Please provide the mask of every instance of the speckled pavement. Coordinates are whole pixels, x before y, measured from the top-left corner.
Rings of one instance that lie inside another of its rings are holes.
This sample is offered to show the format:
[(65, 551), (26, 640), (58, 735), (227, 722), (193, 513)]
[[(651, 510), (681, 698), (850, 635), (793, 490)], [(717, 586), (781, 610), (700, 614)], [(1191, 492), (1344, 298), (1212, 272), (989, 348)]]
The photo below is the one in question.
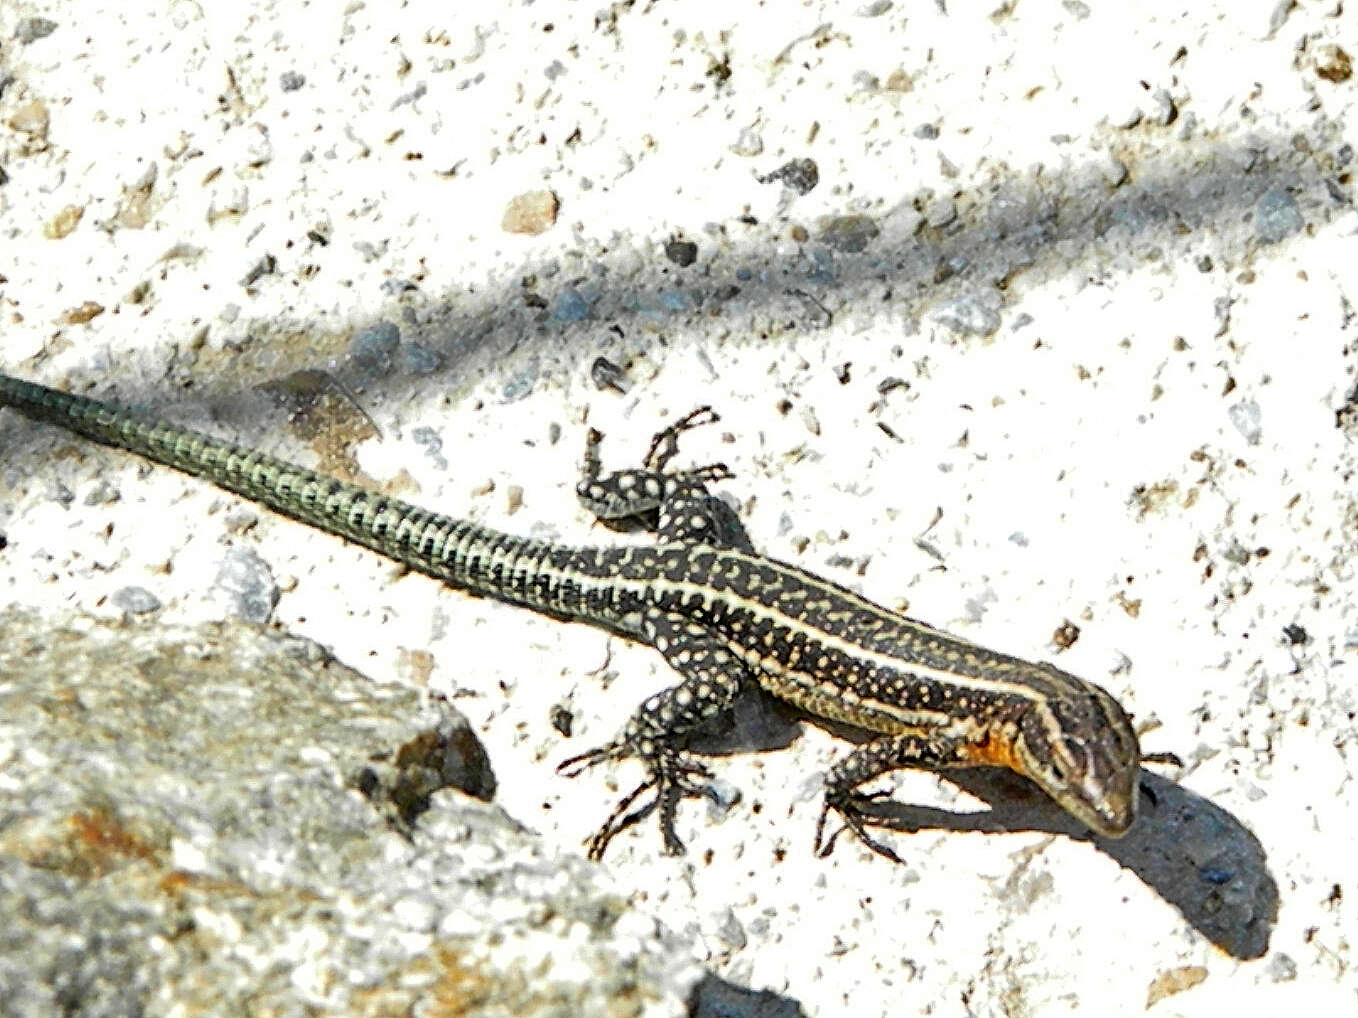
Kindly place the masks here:
[[(655, 427), (703, 402), (718, 407), (721, 426), (686, 437), (685, 455), (727, 461), (737, 476), (722, 486), (758, 545), (969, 639), (1059, 665), (1109, 687), (1135, 715), (1147, 751), (1176, 751), (1186, 766), (1148, 769), (1141, 822), (1117, 843), (1081, 836), (1018, 780), (901, 775), (897, 794), (923, 829), (886, 835), (906, 862), (898, 868), (846, 841), (828, 861), (810, 853), (821, 774), (845, 744), (807, 724), (782, 748), (717, 758), (726, 805), (687, 804), (679, 820), (690, 854), (666, 858), (652, 828), (618, 839), (603, 865), (636, 908), (693, 937), (701, 962), (731, 983), (775, 991), (813, 1015), (1273, 1015), (1298, 1005), (1343, 1014), (1358, 1004), (1354, 867), (1358, 368), (1353, 191), (1356, 17), (1340, 3), (1066, 4), (493, 4), (450, 15), (443, 4), (113, 4), (60, 0), (0, 8), (0, 369), (142, 407), (496, 526), (572, 542), (631, 540), (593, 526), (571, 495), (586, 427), (604, 430), (610, 462), (633, 463)], [(455, 694), (493, 757), (502, 806), (563, 853), (578, 853), (631, 771), (558, 779), (555, 763), (611, 735), (641, 699), (670, 680), (658, 656), (595, 632), (464, 597), (188, 479), (0, 413), (0, 604), (189, 624), (253, 611), (367, 673)], [(753, 717), (751, 728), (782, 733), (786, 720)]]

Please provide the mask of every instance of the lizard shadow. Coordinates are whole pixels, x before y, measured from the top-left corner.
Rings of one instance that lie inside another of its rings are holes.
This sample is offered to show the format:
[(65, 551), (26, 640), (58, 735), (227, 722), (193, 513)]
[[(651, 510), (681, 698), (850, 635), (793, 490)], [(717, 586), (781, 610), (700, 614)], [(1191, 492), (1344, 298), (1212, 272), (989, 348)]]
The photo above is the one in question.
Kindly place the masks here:
[(1036, 785), (1020, 775), (998, 768), (965, 768), (939, 775), (987, 804), (987, 811), (965, 813), (886, 800), (864, 809), (873, 828), (901, 833), (929, 830), (988, 832), (1038, 831), (1089, 842), (1135, 874), (1176, 909), (1200, 933), (1230, 956), (1248, 961), (1265, 955), (1278, 911), (1278, 887), (1267, 866), (1266, 853), (1255, 835), (1230, 813), (1170, 779), (1141, 770), (1139, 817), (1127, 835), (1116, 839), (1093, 834), (1057, 806)]

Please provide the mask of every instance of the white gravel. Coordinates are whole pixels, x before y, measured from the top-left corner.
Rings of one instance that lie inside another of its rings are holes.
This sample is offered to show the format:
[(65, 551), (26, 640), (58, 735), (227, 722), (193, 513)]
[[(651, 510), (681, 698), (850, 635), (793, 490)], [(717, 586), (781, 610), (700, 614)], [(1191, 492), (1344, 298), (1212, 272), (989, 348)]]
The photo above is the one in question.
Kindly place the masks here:
[[(437, 509), (571, 541), (619, 539), (591, 525), (570, 494), (586, 422), (606, 431), (609, 462), (634, 463), (655, 427), (703, 402), (722, 411), (721, 427), (689, 436), (687, 455), (729, 462), (733, 496), (756, 543), (973, 640), (1058, 663), (1114, 690), (1145, 727), (1145, 748), (1179, 752), (1187, 767), (1154, 771), (1155, 805), (1124, 843), (1097, 843), (1042, 829), (1054, 816), (1032, 797), (1014, 831), (893, 833), (900, 869), (846, 841), (828, 862), (810, 855), (820, 773), (844, 746), (812, 726), (787, 749), (715, 761), (744, 798), (723, 816), (690, 804), (680, 818), (690, 855), (664, 858), (653, 828), (619, 839), (605, 864), (641, 908), (698, 937), (710, 968), (731, 981), (788, 995), (814, 1015), (1272, 1015), (1298, 1003), (1339, 1015), (1358, 1004), (1355, 821), (1358, 499), (1355, 495), (1358, 217), (1351, 208), (1358, 17), (1340, 3), (1079, 3), (619, 4), (105, 3), (58, 0), (0, 8), (0, 369), (118, 399), (370, 480)], [(555, 762), (611, 735), (645, 694), (672, 680), (653, 652), (448, 591), (192, 481), (21, 422), (0, 414), (0, 601), (117, 618), (147, 590), (165, 619), (190, 622), (221, 615), (212, 584), (232, 548), (256, 552), (282, 592), (272, 618), (374, 676), (455, 689), (489, 745), (507, 810), (573, 853), (633, 775), (557, 779)], [(335, 374), (380, 430), (349, 463), (252, 387), (314, 368)], [(932, 775), (905, 776), (901, 798), (965, 812), (985, 804)], [(546, 189), (560, 204), (535, 233), (504, 232), (502, 216), (515, 196)], [(804, 157), (818, 165), (809, 193), (759, 177)], [(600, 355), (624, 369), (627, 394), (595, 387), (590, 367)], [(548, 714), (560, 702), (575, 711), (575, 737), (562, 740)], [(671, 239), (697, 243), (692, 266), (667, 259)], [(1080, 638), (1060, 653), (1052, 634), (1069, 620)], [(996, 781), (1000, 802), (1026, 790)]]

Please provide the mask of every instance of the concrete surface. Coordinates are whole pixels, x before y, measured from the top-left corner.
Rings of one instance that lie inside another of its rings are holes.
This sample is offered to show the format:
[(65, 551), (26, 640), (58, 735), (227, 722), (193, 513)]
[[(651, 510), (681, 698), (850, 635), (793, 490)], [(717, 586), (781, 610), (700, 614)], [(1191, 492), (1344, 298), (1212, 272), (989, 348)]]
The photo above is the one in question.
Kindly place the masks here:
[[(1355, 1005), (1355, 550), (1357, 546), (1353, 163), (1357, 16), (1334, 2), (1192, 4), (487, 4), (450, 14), (446, 4), (103, 4), (65, 1), (0, 8), (0, 367), (136, 405), (374, 483), (438, 509), (568, 541), (624, 540), (592, 526), (570, 493), (586, 425), (606, 431), (609, 462), (634, 463), (655, 427), (703, 402), (725, 419), (685, 445), (695, 462), (721, 457), (737, 474), (725, 485), (756, 543), (973, 640), (1058, 663), (1107, 686), (1136, 714), (1147, 750), (1175, 750), (1186, 764), (1147, 776), (1155, 803), (1123, 842), (1088, 841), (1018, 782), (901, 777), (900, 799), (964, 815), (911, 814), (926, 830), (888, 835), (907, 863), (897, 868), (847, 842), (827, 861), (810, 855), (821, 773), (844, 745), (811, 725), (788, 748), (716, 761), (742, 800), (723, 813), (689, 803), (680, 820), (689, 855), (666, 859), (652, 828), (618, 840), (604, 865), (637, 906), (702, 944), (701, 962), (732, 983), (776, 991), (818, 1015), (1278, 1014), (1301, 1003), (1342, 1013)], [(233, 610), (217, 579), (229, 552), (250, 549), (280, 591), (271, 623), (318, 641), (361, 670), (452, 691), (491, 749), (503, 806), (563, 852), (576, 852), (633, 773), (557, 779), (554, 764), (613, 733), (643, 696), (670, 680), (653, 652), (456, 594), (196, 483), (0, 414), (0, 602), (121, 617), (148, 590), (165, 621), (193, 624)], [(307, 427), (317, 391), (343, 428)], [(759, 182), (792, 160), (815, 160), (817, 185), (798, 172)], [(597, 384), (599, 356), (618, 367), (624, 392)], [(543, 191), (511, 227), (502, 218), (515, 197)], [(557, 705), (575, 714), (569, 740), (550, 724)]]

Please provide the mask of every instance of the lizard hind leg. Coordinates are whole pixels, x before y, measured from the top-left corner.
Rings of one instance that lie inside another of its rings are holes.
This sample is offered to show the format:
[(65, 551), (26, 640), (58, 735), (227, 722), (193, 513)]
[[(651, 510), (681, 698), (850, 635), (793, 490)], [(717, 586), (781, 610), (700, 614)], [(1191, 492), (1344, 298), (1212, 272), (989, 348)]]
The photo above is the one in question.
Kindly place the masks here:
[[(650, 697), (639, 707), (615, 741), (563, 761), (557, 771), (571, 778), (598, 763), (636, 756), (647, 770), (644, 780), (620, 802), (588, 843), (589, 858), (598, 860), (616, 835), (657, 811), (664, 845), (668, 854), (682, 854), (684, 847), (674, 830), (678, 803), (684, 798), (708, 795), (712, 772), (682, 748), (689, 735), (714, 717), (730, 710), (747, 675), (744, 666), (722, 643), (701, 626), (677, 615), (653, 609), (646, 617), (642, 627), (648, 639), (683, 676), (682, 682)], [(654, 795), (637, 807), (636, 802), (653, 789)]]

